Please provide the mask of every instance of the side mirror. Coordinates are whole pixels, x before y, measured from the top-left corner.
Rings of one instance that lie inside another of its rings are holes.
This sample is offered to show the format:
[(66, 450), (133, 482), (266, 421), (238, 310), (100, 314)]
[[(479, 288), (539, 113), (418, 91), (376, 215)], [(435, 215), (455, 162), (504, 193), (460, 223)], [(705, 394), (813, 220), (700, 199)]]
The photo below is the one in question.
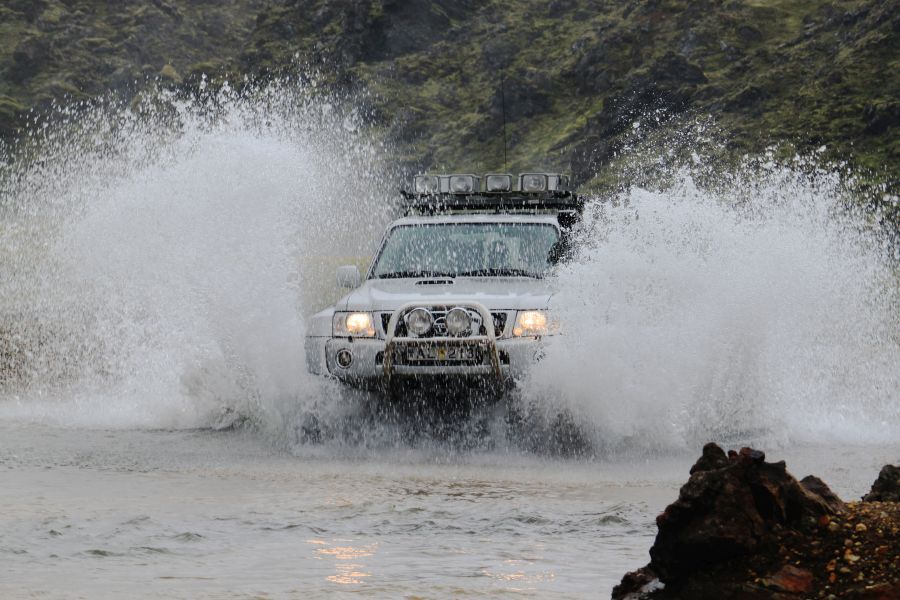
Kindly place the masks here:
[(359, 286), (361, 278), (358, 266), (352, 265), (338, 267), (336, 274), (338, 287), (354, 289)]

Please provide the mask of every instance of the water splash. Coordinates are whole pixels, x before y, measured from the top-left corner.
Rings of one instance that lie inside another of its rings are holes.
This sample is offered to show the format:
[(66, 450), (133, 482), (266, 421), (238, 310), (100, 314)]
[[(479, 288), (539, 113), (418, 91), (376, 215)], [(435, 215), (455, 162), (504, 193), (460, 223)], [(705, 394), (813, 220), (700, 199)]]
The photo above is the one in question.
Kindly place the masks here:
[(61, 109), (55, 120), (36, 123), (19, 157), (0, 163), (0, 419), (95, 427), (211, 427), (246, 418), (287, 443), (329, 441), (354, 447), (405, 446), (591, 452), (692, 446), (710, 440), (896, 442), (900, 424), (897, 368), (900, 363), (900, 303), (892, 247), (871, 231), (866, 216), (847, 209), (842, 179), (802, 164), (712, 173), (706, 160), (695, 156), (687, 170), (664, 164), (663, 192), (647, 184), (593, 204), (581, 234), (581, 257), (558, 272), (554, 310), (566, 334), (551, 341), (545, 359), (521, 385), (517, 420), (490, 410), (452, 422), (418, 423), (371, 410), (368, 400), (306, 375), (302, 344), (304, 316), (335, 299), (326, 283), (338, 263), (365, 260), (391, 212), (392, 186), (381, 148), (360, 126), (351, 101), (325, 95), (312, 84), (287, 80), (238, 93), (228, 88), (187, 98), (159, 91), (130, 106), (114, 100)]
[(33, 127), (38, 155), (4, 163), (0, 191), (3, 233), (0, 251), (4, 264), (0, 295), (0, 330), (3, 334), (1, 418), (106, 427), (203, 427), (240, 415), (278, 422), (282, 412), (318, 396), (320, 384), (305, 374), (302, 314), (313, 312), (322, 301), (322, 282), (302, 267), (332, 257), (365, 256), (389, 212), (380, 147), (349, 125), (355, 119), (351, 103), (322, 94), (313, 85), (287, 80), (237, 93), (228, 87), (193, 99), (157, 91), (132, 108), (112, 99), (93, 105), (62, 108), (52, 124)]
[(890, 247), (867, 223), (864, 214), (848, 208), (845, 187), (837, 176), (802, 165), (783, 166), (772, 163), (763, 171), (747, 169), (720, 178), (714, 191), (697, 188), (688, 168), (675, 170), (672, 184), (661, 192), (637, 188), (595, 205), (580, 238), (586, 247), (578, 261), (560, 270), (554, 307), (565, 335), (553, 340), (545, 358), (524, 385), (528, 409), (546, 422), (555, 414), (568, 413), (595, 449), (690, 447), (711, 440), (776, 444), (791, 442), (897, 442), (900, 428), (900, 293)]

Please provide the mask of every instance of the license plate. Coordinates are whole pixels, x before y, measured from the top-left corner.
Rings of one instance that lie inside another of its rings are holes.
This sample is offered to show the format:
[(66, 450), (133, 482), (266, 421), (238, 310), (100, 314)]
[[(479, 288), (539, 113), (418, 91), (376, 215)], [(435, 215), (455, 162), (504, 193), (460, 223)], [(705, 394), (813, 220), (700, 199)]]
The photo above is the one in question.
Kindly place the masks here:
[(421, 345), (423, 346), (411, 346), (406, 349), (406, 357), (408, 362), (452, 362), (475, 361), (479, 357), (476, 346)]

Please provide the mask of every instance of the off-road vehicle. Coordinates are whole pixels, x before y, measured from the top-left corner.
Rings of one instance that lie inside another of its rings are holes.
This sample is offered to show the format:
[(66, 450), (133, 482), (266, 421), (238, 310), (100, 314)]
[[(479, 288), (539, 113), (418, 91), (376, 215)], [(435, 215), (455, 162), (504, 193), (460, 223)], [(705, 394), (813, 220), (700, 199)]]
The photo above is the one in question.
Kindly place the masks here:
[(464, 385), (475, 384), (508, 385), (540, 358), (543, 338), (554, 333), (551, 299), (554, 291), (545, 274), (568, 251), (569, 231), (581, 214), (584, 203), (569, 189), (567, 176), (553, 173), (524, 173), (515, 178), (508, 174), (419, 175), (414, 178), (413, 192), (401, 192), (406, 215), (390, 223), (363, 282), (356, 265), (337, 268), (338, 285), (352, 289), (333, 306), (314, 315), (309, 322), (305, 344), (308, 368), (312, 373), (332, 376), (348, 384), (389, 390), (401, 383), (447, 381)]

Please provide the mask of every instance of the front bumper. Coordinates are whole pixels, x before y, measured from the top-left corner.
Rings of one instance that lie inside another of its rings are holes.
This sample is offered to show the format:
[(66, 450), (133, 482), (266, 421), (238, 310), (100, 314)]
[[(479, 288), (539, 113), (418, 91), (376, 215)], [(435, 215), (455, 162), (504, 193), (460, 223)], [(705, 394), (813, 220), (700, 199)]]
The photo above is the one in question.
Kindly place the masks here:
[[(485, 378), (495, 378), (497, 374), (493, 365), (486, 360), (480, 364), (459, 364), (419, 365), (394, 364), (390, 377), (385, 374), (384, 361), (386, 346), (385, 340), (373, 339), (363, 339), (349, 340), (345, 338), (323, 339), (320, 350), (324, 355), (327, 372), (333, 376), (350, 383), (358, 383), (363, 384), (384, 381), (392, 377), (463, 376), (475, 376)], [(516, 378), (526, 373), (531, 366), (540, 358), (542, 344), (540, 340), (534, 338), (498, 339), (496, 343), (499, 362), (499, 376), (503, 379)], [(349, 366), (343, 367), (337, 364), (336, 355), (342, 349), (351, 352), (352, 360)]]
[[(398, 337), (388, 334), (383, 339), (361, 338), (307, 338), (307, 357), (309, 369), (314, 373), (329, 374), (347, 383), (364, 386), (387, 384), (396, 379), (451, 377), (483, 379), (500, 382), (518, 378), (525, 374), (544, 352), (542, 338), (496, 338), (491, 328), (487, 327), (484, 335), (461, 338), (420, 338)], [(458, 363), (433, 360), (432, 364), (408, 362), (404, 358), (408, 347), (418, 345), (438, 345), (446, 347), (465, 345), (476, 346), (476, 359)], [(423, 305), (417, 303), (403, 306), (394, 313), (387, 331), (394, 331), (394, 326), (405, 311)], [(467, 305), (483, 314), (484, 322), (491, 323), (490, 314), (484, 306), (477, 303)], [(338, 353), (350, 353), (350, 364), (339, 364)]]

